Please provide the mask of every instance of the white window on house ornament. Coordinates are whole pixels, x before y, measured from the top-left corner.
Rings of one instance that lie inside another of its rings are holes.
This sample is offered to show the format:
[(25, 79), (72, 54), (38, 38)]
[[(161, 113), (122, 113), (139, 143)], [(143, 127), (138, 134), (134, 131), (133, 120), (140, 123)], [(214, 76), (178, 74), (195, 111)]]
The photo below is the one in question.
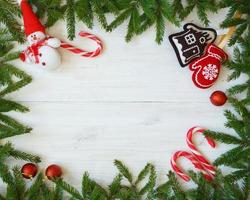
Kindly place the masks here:
[(192, 33), (188, 34), (185, 36), (185, 40), (188, 45), (191, 45), (195, 43), (196, 42), (196, 38), (195, 38), (194, 34), (190, 34)]

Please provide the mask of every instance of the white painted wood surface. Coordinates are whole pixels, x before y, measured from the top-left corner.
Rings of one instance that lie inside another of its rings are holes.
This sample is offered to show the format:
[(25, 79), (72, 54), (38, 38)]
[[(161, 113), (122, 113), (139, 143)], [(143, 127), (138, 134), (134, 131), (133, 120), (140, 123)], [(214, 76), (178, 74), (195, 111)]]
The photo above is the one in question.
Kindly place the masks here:
[[(209, 97), (214, 90), (224, 90), (233, 84), (226, 82), (228, 72), (224, 67), (216, 85), (209, 90), (200, 90), (193, 85), (191, 79), (191, 72), (186, 68), (181, 68), (178, 63), (174, 52), (166, 36), (161, 46), (154, 43), (155, 31), (151, 29), (130, 43), (124, 41), (126, 24), (111, 33), (106, 33), (97, 26), (90, 32), (98, 35), (105, 42), (105, 50), (100, 57), (93, 59), (79, 57), (61, 49), (63, 64), (59, 70), (54, 72), (48, 72), (16, 62), (20, 67), (32, 75), (34, 79), (32, 83), (18, 92), (10, 95), (10, 99), (17, 100), (30, 107), (31, 111), (27, 114), (11, 113), (11, 115), (34, 128), (32, 134), (15, 137), (11, 140), (17, 148), (36, 154), (42, 157), (43, 162), (39, 165), (42, 170), (50, 164), (57, 163), (63, 167), (65, 179), (79, 188), (82, 172), (88, 171), (91, 177), (102, 184), (108, 184), (117, 172), (111, 161), (119, 159), (125, 162), (132, 169), (135, 174), (148, 162), (153, 163), (156, 167), (159, 177), (158, 182), (162, 182), (170, 166), (169, 161), (172, 154), (177, 150), (188, 150), (185, 141), (186, 131), (194, 125), (198, 125), (215, 130), (232, 132), (223, 127), (224, 120), (223, 110), (229, 108), (229, 104), (218, 108), (210, 104)], [(211, 161), (228, 148), (222, 145), (212, 151), (202, 137), (198, 137), (199, 143), (207, 156)], [(50, 34), (61, 39), (66, 39), (65, 23), (61, 22), (49, 30)], [(93, 48), (91, 43), (78, 37), (73, 43), (85, 48)], [(218, 22), (223, 19), (223, 13), (209, 18), (214, 22), (212, 28), (218, 28)], [(167, 35), (182, 29), (167, 24)], [(81, 24), (77, 24), (77, 30), (88, 30)], [(197, 16), (191, 16), (186, 22), (192, 21)], [(193, 21), (201, 24), (198, 20)]]

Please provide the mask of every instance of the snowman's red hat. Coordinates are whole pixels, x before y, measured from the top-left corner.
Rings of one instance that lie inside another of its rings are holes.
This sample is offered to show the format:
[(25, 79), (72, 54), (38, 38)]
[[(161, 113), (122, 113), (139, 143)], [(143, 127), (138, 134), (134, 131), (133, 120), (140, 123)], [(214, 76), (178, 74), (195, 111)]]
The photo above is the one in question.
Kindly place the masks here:
[(31, 6), (30, 5), (27, 0), (22, 0), (21, 3), (21, 9), (23, 16), (24, 25), (24, 29), (26, 36), (28, 36), (33, 33), (39, 31), (45, 33), (45, 28), (41, 23), (33, 11)]

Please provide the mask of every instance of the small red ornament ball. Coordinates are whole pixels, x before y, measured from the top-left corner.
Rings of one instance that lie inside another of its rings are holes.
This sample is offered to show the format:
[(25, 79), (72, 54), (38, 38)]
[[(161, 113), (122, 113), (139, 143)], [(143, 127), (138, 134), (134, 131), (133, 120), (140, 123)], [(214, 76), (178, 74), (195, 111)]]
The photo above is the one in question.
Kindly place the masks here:
[(227, 97), (225, 93), (221, 91), (216, 91), (212, 93), (210, 97), (210, 100), (213, 105), (217, 106), (221, 106), (225, 104), (227, 100)]
[(63, 176), (62, 175), (62, 170), (60, 166), (53, 164), (49, 166), (48, 166), (45, 173), (46, 176), (49, 180)]
[(38, 168), (37, 165), (36, 165), (32, 163), (28, 163), (24, 165), (23, 166), (21, 170), (21, 172), (24, 178), (29, 179), (31, 179), (36, 176), (37, 172), (38, 172)]

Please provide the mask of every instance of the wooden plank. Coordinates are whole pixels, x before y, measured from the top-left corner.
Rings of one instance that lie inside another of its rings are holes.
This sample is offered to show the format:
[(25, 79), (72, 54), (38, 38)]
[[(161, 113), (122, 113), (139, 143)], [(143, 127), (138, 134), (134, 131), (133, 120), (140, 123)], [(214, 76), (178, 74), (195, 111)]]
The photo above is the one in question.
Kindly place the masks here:
[[(80, 184), (79, 174), (84, 171), (89, 171), (93, 177), (98, 178), (102, 183), (111, 181), (115, 171), (112, 162), (115, 159), (120, 159), (128, 163), (135, 171), (141, 169), (146, 162), (151, 162), (156, 165), (157, 169), (162, 175), (170, 169), (169, 160), (172, 154), (177, 150), (188, 149), (185, 140), (186, 131), (191, 127), (195, 125), (202, 125), (205, 127), (218, 130), (218, 125), (224, 123), (224, 118), (220, 108), (208, 107), (206, 103), (184, 104), (174, 102), (162, 103), (149, 102), (127, 103), (106, 103), (56, 102), (31, 102), (27, 104), (32, 108), (31, 113), (23, 114), (12, 113), (12, 116), (19, 118), (22, 114), (22, 120), (34, 128), (32, 135), (19, 136), (12, 139), (15, 146), (23, 150), (32, 152), (42, 156), (43, 160), (42, 166), (46, 167), (49, 163), (58, 163), (65, 168), (65, 177), (69, 179), (74, 175), (73, 184)], [(210, 159), (214, 158), (228, 147), (222, 147), (212, 150), (205, 142), (203, 137), (198, 137), (198, 142), (205, 153)]]

